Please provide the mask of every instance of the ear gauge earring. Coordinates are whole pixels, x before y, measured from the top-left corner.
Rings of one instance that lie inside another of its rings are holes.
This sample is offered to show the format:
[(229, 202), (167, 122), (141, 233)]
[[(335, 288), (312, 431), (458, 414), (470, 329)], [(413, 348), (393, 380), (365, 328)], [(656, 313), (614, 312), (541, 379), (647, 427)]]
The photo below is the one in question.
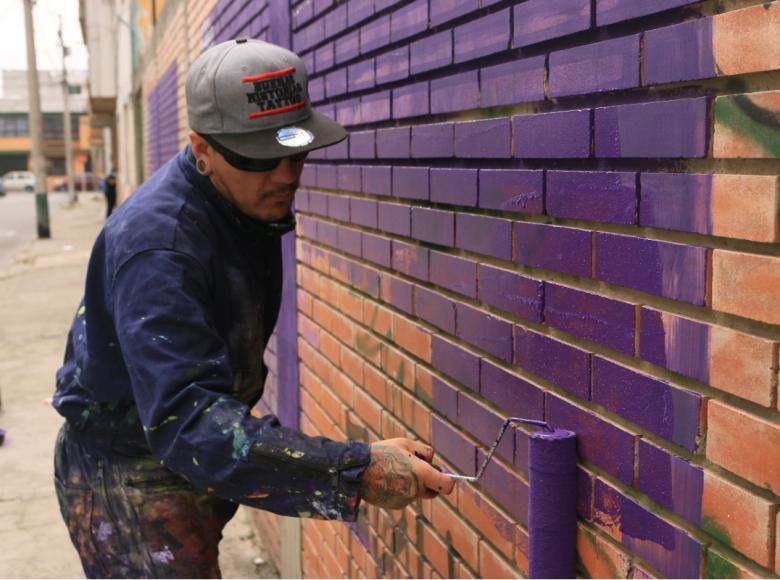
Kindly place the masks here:
[(201, 175), (206, 176), (208, 173), (209, 168), (206, 160), (198, 158), (196, 162), (196, 169)]

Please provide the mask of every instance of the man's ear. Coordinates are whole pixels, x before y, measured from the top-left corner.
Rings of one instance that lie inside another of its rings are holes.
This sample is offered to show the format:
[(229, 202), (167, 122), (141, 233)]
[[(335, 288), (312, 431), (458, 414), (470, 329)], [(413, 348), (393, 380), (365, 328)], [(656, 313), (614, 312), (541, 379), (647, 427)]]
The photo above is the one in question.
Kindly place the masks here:
[(191, 130), (188, 136), (190, 141), (192, 151), (196, 159), (204, 159), (208, 162), (210, 162), (213, 154), (213, 150), (206, 140), (201, 135)]

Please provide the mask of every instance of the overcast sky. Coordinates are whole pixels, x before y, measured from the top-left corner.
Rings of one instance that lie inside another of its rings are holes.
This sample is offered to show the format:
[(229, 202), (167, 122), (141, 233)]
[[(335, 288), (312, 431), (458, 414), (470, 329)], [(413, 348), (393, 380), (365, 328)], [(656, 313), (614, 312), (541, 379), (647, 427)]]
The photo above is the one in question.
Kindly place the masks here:
[[(87, 56), (78, 20), (78, 0), (36, 0), (33, 12), (38, 70), (61, 69), (61, 51), (58, 39), (59, 14), (63, 17), (63, 32), (65, 43), (71, 50), (71, 55), (65, 60), (68, 70), (87, 69)], [(27, 69), (24, 11), (22, 0), (0, 0), (0, 56), (0, 69)]]

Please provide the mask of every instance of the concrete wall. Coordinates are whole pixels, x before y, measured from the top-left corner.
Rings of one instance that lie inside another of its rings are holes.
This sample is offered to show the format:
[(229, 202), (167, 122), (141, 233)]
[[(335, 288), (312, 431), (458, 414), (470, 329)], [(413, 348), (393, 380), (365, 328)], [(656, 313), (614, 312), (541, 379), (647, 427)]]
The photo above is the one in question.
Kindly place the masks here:
[[(780, 492), (778, 378), (780, 274), (777, 179), (780, 154), (780, 2), (655, 0), (412, 0), (301, 0), (288, 10), (292, 46), (307, 62), (315, 105), (350, 129), (349, 141), (311, 156), (299, 194), (296, 289), (300, 424), (307, 433), (372, 441), (402, 435), (430, 442), (451, 470), (473, 473), (506, 415), (541, 418), (579, 433), (579, 571), (590, 576), (772, 576), (780, 573), (777, 503)], [(302, 520), (302, 572), (305, 577), (503, 577), (527, 573), (527, 434), (520, 429), (505, 439), (480, 485), (461, 484), (453, 496), (412, 506), (399, 513), (364, 507), (356, 525)], [(281, 34), (264, 2), (168, 0), (143, 72), (144, 95), (165, 94), (175, 106), (148, 127), (149, 170), (184, 141), (183, 82), (187, 61), (213, 42), (233, 36)], [(280, 519), (265, 514), (257, 518), (267, 538), (279, 538)], [(277, 411), (282, 394), (272, 379), (262, 411)], [(283, 546), (270, 542), (271, 551), (280, 565)]]

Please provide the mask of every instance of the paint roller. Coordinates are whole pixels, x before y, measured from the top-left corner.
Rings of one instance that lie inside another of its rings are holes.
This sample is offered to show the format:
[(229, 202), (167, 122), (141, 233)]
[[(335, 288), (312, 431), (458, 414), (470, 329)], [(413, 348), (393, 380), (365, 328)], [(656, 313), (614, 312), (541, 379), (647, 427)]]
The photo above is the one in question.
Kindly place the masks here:
[(529, 550), (529, 578), (574, 578), (576, 574), (576, 533), (577, 511), (576, 435), (571, 431), (553, 428), (548, 422), (515, 417), (510, 417), (505, 420), (482, 465), (474, 476), (447, 473), (451, 478), (473, 482), (479, 481), (509, 425), (519, 423), (537, 426), (543, 428), (529, 434), (529, 454), (528, 471), (530, 488), (528, 518)]

